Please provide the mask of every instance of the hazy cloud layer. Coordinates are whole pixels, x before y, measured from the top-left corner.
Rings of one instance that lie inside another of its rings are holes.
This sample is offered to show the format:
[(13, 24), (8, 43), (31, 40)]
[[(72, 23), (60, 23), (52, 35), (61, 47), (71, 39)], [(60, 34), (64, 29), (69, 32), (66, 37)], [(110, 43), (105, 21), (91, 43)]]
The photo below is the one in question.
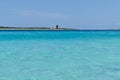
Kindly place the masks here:
[(25, 11), (21, 11), (20, 10), (19, 15), (26, 17), (35, 18), (50, 18), (54, 19), (52, 18), (57, 19), (66, 19), (68, 17), (62, 14), (56, 13), (43, 12), (37, 11), (27, 10), (23, 10)]

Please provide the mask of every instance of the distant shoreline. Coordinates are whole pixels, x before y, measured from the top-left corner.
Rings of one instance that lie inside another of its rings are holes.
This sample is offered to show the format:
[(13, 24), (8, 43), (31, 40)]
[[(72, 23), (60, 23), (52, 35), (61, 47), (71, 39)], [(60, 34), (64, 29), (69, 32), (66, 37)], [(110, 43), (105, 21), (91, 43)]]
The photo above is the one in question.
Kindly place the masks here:
[(58, 29), (54, 28), (44, 27), (0, 27), (0, 30), (80, 30), (78, 29), (66, 28), (56, 28)]
[(68, 28), (59, 28), (55, 29), (57, 28), (44, 27), (8, 27), (0, 26), (0, 31), (3, 30), (7, 30), (5, 31), (9, 30), (14, 31), (14, 30), (18, 31), (22, 30), (33, 31), (38, 31), (36, 30), (45, 31), (45, 30), (48, 31), (73, 31), (71, 30), (78, 31), (120, 31), (120, 29), (82, 29)]

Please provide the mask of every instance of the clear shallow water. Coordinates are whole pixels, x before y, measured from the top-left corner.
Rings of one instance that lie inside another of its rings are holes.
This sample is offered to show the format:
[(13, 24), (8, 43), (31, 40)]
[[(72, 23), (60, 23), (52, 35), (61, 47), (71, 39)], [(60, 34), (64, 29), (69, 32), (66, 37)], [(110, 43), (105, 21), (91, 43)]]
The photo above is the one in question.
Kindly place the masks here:
[(66, 31), (0, 31), (0, 80), (120, 80), (120, 32), (118, 31)]

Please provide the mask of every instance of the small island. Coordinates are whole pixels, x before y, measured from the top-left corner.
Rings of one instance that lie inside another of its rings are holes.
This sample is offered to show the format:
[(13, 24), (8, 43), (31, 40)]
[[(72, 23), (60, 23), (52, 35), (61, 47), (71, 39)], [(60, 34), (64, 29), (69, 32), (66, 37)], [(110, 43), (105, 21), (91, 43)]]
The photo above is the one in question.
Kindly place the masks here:
[(59, 27), (59, 25), (54, 26), (56, 27), (12, 27), (0, 26), (0, 30), (77, 30), (79, 29), (67, 28), (63, 28)]

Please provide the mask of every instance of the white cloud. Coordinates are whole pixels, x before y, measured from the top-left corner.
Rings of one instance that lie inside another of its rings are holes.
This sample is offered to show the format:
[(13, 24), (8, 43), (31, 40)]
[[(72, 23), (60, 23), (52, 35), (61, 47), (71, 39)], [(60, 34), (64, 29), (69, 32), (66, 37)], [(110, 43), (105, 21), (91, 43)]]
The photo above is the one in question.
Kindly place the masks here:
[(18, 13), (22, 16), (26, 17), (30, 17), (37, 18), (35, 17), (40, 18), (52, 18), (59, 19), (63, 19), (67, 18), (65, 15), (57, 13), (53, 13), (45, 12), (36, 11), (28, 10), (24, 10), (26, 11), (21, 11)]

